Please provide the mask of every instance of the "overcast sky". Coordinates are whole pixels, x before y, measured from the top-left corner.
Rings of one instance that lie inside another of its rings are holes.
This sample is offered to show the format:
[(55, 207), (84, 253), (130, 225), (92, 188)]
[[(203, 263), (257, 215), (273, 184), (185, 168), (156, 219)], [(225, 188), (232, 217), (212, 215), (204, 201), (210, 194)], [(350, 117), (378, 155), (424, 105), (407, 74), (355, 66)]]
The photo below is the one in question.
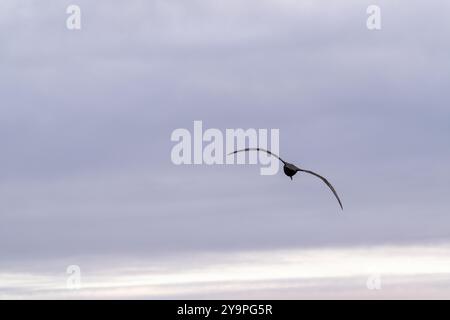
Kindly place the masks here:
[[(400, 296), (411, 290), (398, 284), (404, 276), (409, 286), (416, 281), (436, 297), (450, 297), (450, 218), (449, 214), (450, 174), (450, 57), (450, 5), (447, 0), (420, 1), (186, 0), (134, 1), (46, 1), (2, 0), (0, 10), (0, 297), (67, 297), (64, 289), (67, 265), (79, 265), (89, 290), (82, 297), (111, 297), (112, 290), (100, 290), (94, 285), (106, 281), (118, 297), (204, 297), (213, 292), (219, 297), (356, 297), (367, 291), (365, 278), (378, 269), (388, 278), (395, 274), (396, 284), (380, 291), (385, 297)], [(346, 208), (342, 213), (328, 188), (314, 177), (297, 174), (291, 182), (281, 171), (275, 176), (260, 176), (258, 165), (234, 166), (175, 166), (170, 160), (172, 131), (180, 127), (193, 131), (193, 120), (202, 120), (204, 128), (275, 128), (280, 130), (280, 156), (300, 166), (324, 174), (336, 188)], [(66, 7), (78, 3), (82, 13), (82, 30), (71, 31), (66, 28)], [(366, 29), (367, 8), (372, 3), (381, 7), (382, 29), (374, 32)], [(294, 261), (304, 261), (312, 269), (321, 265), (323, 272), (310, 277)], [(291, 272), (278, 268), (277, 260), (284, 252), (293, 264)], [(326, 273), (327, 266), (342, 262), (346, 260), (345, 272)], [(397, 257), (404, 273), (385, 266), (390, 257)], [(163, 279), (165, 274), (176, 280), (158, 282), (160, 292), (144, 276)], [(216, 264), (228, 270), (229, 278), (214, 277)], [(261, 267), (258, 279), (241, 264)], [(204, 278), (192, 277), (188, 270), (206, 269)], [(410, 271), (411, 261), (433, 261)], [(138, 284), (146, 284), (145, 290), (135, 291)], [(94, 278), (99, 275), (111, 274), (109, 279)], [(196, 286), (205, 280), (209, 286)]]

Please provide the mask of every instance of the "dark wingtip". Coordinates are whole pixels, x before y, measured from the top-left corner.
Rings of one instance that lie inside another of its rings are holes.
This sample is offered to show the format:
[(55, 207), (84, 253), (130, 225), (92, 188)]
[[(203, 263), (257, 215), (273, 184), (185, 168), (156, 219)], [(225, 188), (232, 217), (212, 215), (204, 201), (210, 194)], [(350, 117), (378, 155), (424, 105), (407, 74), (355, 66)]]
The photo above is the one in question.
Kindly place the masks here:
[(344, 210), (343, 207), (343, 206), (340, 200), (338, 201), (341, 208), (341, 212), (342, 211)]

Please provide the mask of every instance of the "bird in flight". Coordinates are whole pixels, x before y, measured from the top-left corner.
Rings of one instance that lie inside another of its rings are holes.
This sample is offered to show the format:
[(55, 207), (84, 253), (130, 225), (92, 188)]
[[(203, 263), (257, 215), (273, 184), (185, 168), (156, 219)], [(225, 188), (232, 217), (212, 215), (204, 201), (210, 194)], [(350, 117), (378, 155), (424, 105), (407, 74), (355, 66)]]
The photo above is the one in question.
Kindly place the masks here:
[(237, 150), (231, 153), (229, 153), (229, 155), (239, 153), (237, 152), (255, 151), (259, 151), (266, 152), (266, 153), (279, 159), (284, 165), (283, 169), (285, 174), (292, 179), (294, 179), (292, 177), (298, 172), (304, 172), (315, 176), (321, 179), (330, 189), (333, 193), (339, 203), (340, 206), (343, 211), (343, 206), (339, 197), (337, 193), (334, 188), (328, 180), (320, 175), (312, 171), (299, 168), (293, 164), (287, 162), (282, 159), (277, 155), (268, 150), (267, 150), (260, 148), (247, 148), (245, 149)]

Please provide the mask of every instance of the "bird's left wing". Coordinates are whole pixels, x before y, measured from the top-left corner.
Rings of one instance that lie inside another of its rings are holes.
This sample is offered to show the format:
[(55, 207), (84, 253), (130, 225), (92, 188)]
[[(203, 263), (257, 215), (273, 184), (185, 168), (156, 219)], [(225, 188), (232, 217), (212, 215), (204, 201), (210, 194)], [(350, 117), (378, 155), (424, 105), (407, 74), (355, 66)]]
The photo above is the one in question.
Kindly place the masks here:
[(287, 163), (277, 155), (268, 150), (260, 148), (244, 148), (246, 149), (237, 150), (228, 154), (228, 155), (235, 154), (239, 152), (254, 151), (259, 151), (264, 152), (279, 159), (279, 160), (285, 164)]

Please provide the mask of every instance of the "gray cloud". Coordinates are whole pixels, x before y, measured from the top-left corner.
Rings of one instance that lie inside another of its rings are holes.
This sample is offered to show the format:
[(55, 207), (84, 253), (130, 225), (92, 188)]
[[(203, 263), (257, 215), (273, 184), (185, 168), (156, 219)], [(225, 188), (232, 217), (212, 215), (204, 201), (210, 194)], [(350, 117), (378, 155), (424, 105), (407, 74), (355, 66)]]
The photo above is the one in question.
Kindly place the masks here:
[[(340, 2), (250, 1), (220, 1), (214, 3), (199, 1), (133, 1), (126, 3), (81, 1), (83, 30), (74, 33), (65, 29), (65, 2), (45, 5), (31, 1), (3, 1), (0, 13), (0, 100), (0, 250), (4, 269), (30, 265), (34, 259), (58, 259), (83, 256), (134, 255), (147, 258), (166, 253), (325, 246), (370, 245), (384, 243), (431, 243), (448, 241), (449, 150), (448, 143), (450, 64), (448, 60), (450, 23), (445, 15), (450, 4), (444, 1), (381, 2), (383, 30), (370, 33), (365, 27), (367, 2), (353, 1)], [(192, 128), (193, 120), (202, 120), (206, 128), (280, 128), (282, 156), (328, 176), (343, 198), (345, 210), (341, 215), (329, 191), (314, 178), (299, 176), (291, 183), (285, 176), (261, 177), (255, 166), (176, 167), (170, 163), (170, 132), (179, 127)]]

